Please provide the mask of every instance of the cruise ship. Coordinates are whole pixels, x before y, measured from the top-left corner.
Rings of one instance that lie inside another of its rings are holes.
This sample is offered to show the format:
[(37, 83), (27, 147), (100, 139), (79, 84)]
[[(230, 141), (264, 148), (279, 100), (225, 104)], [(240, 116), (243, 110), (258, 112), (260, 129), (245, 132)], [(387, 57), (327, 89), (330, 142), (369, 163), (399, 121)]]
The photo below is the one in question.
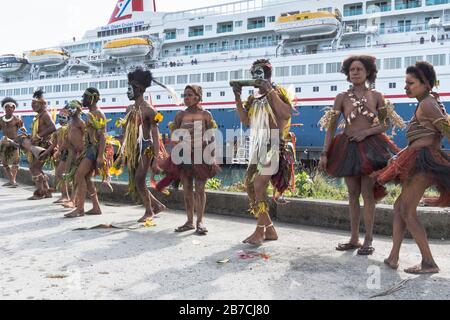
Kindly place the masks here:
[[(228, 81), (250, 78), (249, 68), (255, 59), (268, 58), (274, 66), (273, 80), (295, 92), (295, 105), (299, 111), (294, 117), (292, 130), (296, 134), (298, 150), (312, 157), (322, 147), (325, 133), (320, 131), (318, 124), (324, 107), (331, 106), (337, 94), (350, 88), (346, 78), (340, 71), (342, 61), (352, 54), (370, 54), (376, 56), (379, 72), (375, 87), (395, 104), (398, 112), (406, 120), (410, 120), (417, 102), (406, 97), (404, 90), (404, 73), (406, 68), (419, 60), (430, 61), (436, 68), (439, 80), (438, 91), (448, 108), (450, 101), (450, 0), (373, 0), (369, 1), (341, 0), (246, 0), (176, 12), (157, 12), (154, 0), (111, 0), (114, 10), (108, 23), (93, 30), (87, 31), (82, 39), (74, 39), (51, 48), (31, 49), (20, 56), (5, 53), (0, 56), (0, 98), (11, 96), (19, 102), (18, 111), (29, 128), (33, 117), (30, 100), (36, 87), (44, 89), (50, 108), (59, 109), (72, 99), (79, 99), (88, 86), (98, 87), (102, 97), (99, 104), (110, 120), (108, 130), (114, 134), (116, 118), (123, 117), (129, 102), (127, 98), (127, 73), (138, 65), (150, 69), (158, 80), (172, 87), (181, 95), (187, 83), (198, 83), (204, 87), (204, 107), (212, 112), (224, 135), (227, 129), (242, 130), (235, 109), (234, 96)], [(165, 136), (169, 134), (168, 123), (182, 107), (175, 104), (172, 98), (160, 86), (151, 86), (145, 96), (165, 117), (160, 129)], [(406, 145), (405, 134), (399, 131), (394, 139), (401, 147)], [(243, 95), (252, 94), (253, 88), (245, 87)], [(450, 149), (446, 140), (444, 148)]]

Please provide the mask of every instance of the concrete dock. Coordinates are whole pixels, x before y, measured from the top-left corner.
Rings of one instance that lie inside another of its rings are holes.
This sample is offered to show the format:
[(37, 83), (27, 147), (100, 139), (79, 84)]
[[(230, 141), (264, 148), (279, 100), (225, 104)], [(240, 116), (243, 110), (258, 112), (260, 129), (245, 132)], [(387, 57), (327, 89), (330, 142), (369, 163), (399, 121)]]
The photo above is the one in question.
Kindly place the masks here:
[[(450, 299), (450, 240), (431, 240), (431, 249), (442, 272), (434, 275), (418, 276), (406, 275), (402, 270), (420, 262), (419, 250), (412, 240), (406, 239), (402, 249), (399, 271), (394, 271), (384, 266), (383, 260), (390, 252), (391, 238), (377, 235), (374, 242), (375, 252), (373, 256), (365, 257), (356, 256), (356, 252), (338, 252), (334, 250), (336, 244), (348, 240), (349, 233), (345, 231), (275, 222), (281, 240), (266, 243), (258, 249), (241, 243), (254, 229), (255, 220), (207, 213), (206, 224), (210, 232), (205, 238), (191, 232), (176, 234), (172, 230), (185, 222), (184, 212), (169, 210), (155, 220), (156, 226), (146, 227), (135, 222), (142, 216), (143, 209), (138, 206), (108, 202), (102, 202), (103, 215), (69, 220), (62, 217), (68, 210), (52, 203), (55, 199), (32, 202), (24, 200), (32, 194), (32, 187), (24, 186), (17, 189), (0, 188), (0, 299), (191, 299), (257, 299), (342, 299), (363, 300), (386, 291), (401, 283), (400, 290), (373, 299)], [(102, 224), (113, 225), (118, 229), (73, 230), (81, 228), (88, 229)]]

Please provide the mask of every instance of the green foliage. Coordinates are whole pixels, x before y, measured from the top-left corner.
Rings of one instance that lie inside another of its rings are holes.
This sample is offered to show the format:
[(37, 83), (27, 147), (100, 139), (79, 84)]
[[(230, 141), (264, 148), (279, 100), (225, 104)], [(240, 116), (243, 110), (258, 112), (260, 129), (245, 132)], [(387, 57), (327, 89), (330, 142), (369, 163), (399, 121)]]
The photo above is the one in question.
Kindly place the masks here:
[[(300, 171), (296, 176), (296, 188), (294, 192), (288, 190), (285, 195), (288, 198), (317, 199), (324, 200), (329, 200), (348, 201), (348, 191), (343, 179), (332, 179), (327, 177), (322, 174), (317, 174), (312, 177), (305, 171)], [(206, 185), (206, 190), (219, 190), (229, 192), (246, 192), (246, 188), (244, 182), (236, 183), (230, 186), (222, 186), (222, 181), (217, 178), (209, 179)], [(401, 193), (401, 185), (388, 184), (387, 189), (388, 194), (380, 203), (393, 205)], [(425, 193), (425, 197), (435, 197), (439, 196), (435, 190), (431, 189)], [(273, 191), (272, 185), (270, 183), (268, 190), (268, 196), (272, 195)], [(361, 198), (361, 204), (363, 204), (362, 197)]]
[(213, 179), (209, 179), (206, 184), (205, 187), (206, 190), (220, 190), (222, 186), (222, 181), (220, 179), (216, 178), (211, 178)]
[(223, 190), (225, 191), (232, 192), (246, 192), (246, 187), (244, 182), (239, 182), (227, 187), (226, 186)]

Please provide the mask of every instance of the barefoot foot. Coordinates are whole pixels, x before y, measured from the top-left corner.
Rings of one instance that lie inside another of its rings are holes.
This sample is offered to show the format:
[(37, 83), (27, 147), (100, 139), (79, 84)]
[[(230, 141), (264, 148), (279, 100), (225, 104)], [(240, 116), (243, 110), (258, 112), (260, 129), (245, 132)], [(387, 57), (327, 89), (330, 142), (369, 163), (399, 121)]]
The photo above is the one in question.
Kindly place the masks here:
[(69, 218), (74, 218), (83, 217), (85, 215), (84, 212), (84, 211), (77, 209), (65, 215), (64, 216), (64, 217)]
[(93, 209), (92, 209), (84, 214), (92, 216), (98, 215), (102, 215), (102, 214), (101, 210)]
[(158, 215), (163, 212), (167, 209), (166, 206), (165, 206), (161, 204), (162, 205), (157, 205), (153, 207), (152, 206), (154, 213), (154, 215)]
[(75, 206), (74, 202), (70, 201), (66, 201), (68, 202), (62, 203), (61, 204), (64, 208), (68, 208), (71, 209), (75, 208)]
[(70, 200), (64, 197), (62, 197), (53, 202), (55, 204), (60, 204), (65, 203)]
[(258, 226), (254, 233), (249, 237), (245, 240), (242, 242), (244, 243), (256, 246), (258, 246), (262, 245), (265, 238), (265, 226)]
[(154, 217), (154, 215), (152, 214), (145, 214), (143, 217), (138, 220), (138, 223), (144, 223), (148, 220), (152, 220)]
[(277, 241), (278, 239), (278, 235), (275, 228), (273, 224), (270, 225), (266, 227), (265, 236), (265, 240), (268, 241)]
[(394, 270), (397, 270), (399, 266), (398, 260), (392, 259), (393, 258), (388, 258), (384, 260), (384, 263), (389, 267)]
[(431, 274), (438, 273), (441, 271), (440, 270), (437, 265), (433, 263), (431, 264), (423, 262), (421, 264), (414, 266), (410, 268), (405, 269), (404, 272), (412, 274)]

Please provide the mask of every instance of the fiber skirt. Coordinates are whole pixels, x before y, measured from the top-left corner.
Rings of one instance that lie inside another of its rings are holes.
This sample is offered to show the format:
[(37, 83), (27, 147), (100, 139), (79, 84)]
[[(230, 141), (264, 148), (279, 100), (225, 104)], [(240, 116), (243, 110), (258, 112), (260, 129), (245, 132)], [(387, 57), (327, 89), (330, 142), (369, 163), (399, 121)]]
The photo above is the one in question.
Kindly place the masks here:
[(439, 198), (429, 198), (425, 199), (426, 203), (433, 206), (444, 207), (450, 206), (450, 157), (441, 150), (430, 147), (425, 147), (419, 149), (407, 148), (402, 151), (387, 167), (373, 174), (378, 184), (383, 185), (389, 182), (401, 183), (417, 174), (425, 174), (431, 181), (433, 186), (437, 189), (440, 194)]
[(182, 174), (186, 176), (201, 180), (207, 180), (212, 178), (218, 174), (221, 170), (219, 166), (215, 164), (182, 164), (178, 165), (174, 163), (170, 156), (159, 165), (164, 172), (164, 178), (156, 184), (156, 190), (161, 192), (163, 191), (174, 182), (180, 180)]
[(344, 134), (340, 134), (335, 137), (328, 153), (328, 162), (327, 173), (333, 177), (352, 177), (368, 175), (385, 167), (390, 159), (401, 150), (384, 134), (370, 136), (360, 142), (350, 141), (350, 138)]

